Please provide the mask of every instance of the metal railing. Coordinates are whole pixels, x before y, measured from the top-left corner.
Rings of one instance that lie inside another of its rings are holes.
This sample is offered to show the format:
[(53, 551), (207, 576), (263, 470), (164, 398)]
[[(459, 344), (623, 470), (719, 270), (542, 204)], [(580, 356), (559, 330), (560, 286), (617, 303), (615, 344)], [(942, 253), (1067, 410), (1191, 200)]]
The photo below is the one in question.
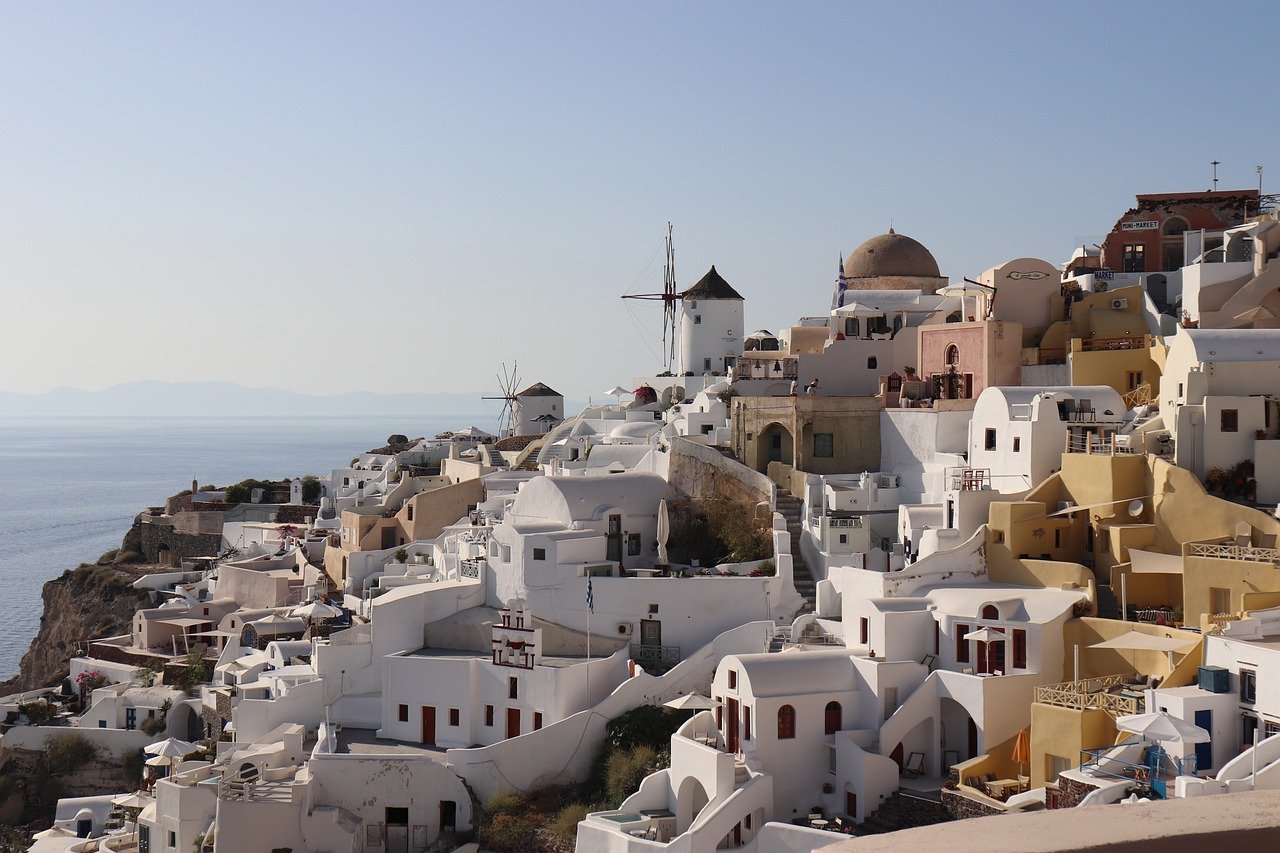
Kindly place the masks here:
[(666, 672), (680, 662), (681, 658), (680, 645), (656, 645), (630, 644), (630, 657), (648, 672), (659, 675)]
[(1245, 560), (1259, 562), (1270, 562), (1280, 565), (1280, 549), (1257, 547), (1250, 545), (1240, 545), (1228, 543), (1194, 543), (1189, 543), (1189, 551), (1188, 556), (1199, 556), (1212, 557), (1220, 559)]
[(1135, 455), (1143, 453), (1141, 448), (1135, 448), (1126, 443), (1121, 444), (1117, 433), (1111, 433), (1103, 437), (1088, 433), (1083, 434), (1068, 432), (1065, 443), (1065, 453), (1101, 455)]
[(1139, 713), (1140, 700), (1136, 697), (1107, 692), (1112, 688), (1126, 685), (1128, 676), (1122, 675), (1111, 675), (1077, 681), (1060, 683), (1035, 687), (1034, 699), (1036, 703), (1077, 709), (1094, 708), (1105, 710), (1114, 716)]

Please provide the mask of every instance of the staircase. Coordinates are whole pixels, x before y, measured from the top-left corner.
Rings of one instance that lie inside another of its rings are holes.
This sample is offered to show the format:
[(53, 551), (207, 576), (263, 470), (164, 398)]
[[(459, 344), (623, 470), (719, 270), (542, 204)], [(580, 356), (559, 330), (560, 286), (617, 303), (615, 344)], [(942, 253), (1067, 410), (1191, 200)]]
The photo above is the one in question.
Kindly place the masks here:
[(911, 794), (898, 792), (886, 799), (863, 823), (856, 826), (856, 834), (860, 836), (878, 834), (951, 821), (951, 817), (940, 802)]
[(1121, 619), (1120, 604), (1111, 587), (1104, 584), (1098, 584), (1096, 588), (1097, 592), (1097, 617), (1111, 619)]
[(741, 786), (750, 779), (751, 774), (745, 763), (740, 757), (735, 760), (735, 779), (734, 784), (735, 790)]
[(793, 578), (796, 591), (806, 600), (799, 613), (808, 613), (816, 611), (816, 583), (805, 562), (800, 546), (804, 502), (787, 493), (779, 491), (776, 500), (776, 510), (784, 517), (790, 537), (790, 544), (793, 561)]

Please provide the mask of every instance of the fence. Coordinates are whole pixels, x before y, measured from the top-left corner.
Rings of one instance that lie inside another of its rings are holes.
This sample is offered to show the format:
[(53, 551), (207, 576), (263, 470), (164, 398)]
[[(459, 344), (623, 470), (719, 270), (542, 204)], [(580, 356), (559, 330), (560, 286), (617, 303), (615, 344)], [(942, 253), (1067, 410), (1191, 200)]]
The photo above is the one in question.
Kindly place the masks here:
[(1107, 692), (1113, 688), (1126, 686), (1127, 675), (1113, 675), (1035, 687), (1035, 703), (1078, 709), (1093, 708), (1105, 710), (1114, 715), (1139, 713), (1139, 697)]

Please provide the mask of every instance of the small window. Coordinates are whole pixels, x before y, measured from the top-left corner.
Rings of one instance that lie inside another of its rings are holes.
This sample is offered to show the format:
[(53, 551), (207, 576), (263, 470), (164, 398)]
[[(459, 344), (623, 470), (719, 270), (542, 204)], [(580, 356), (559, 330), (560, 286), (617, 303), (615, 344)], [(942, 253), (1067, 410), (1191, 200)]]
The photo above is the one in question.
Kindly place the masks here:
[(751, 707), (744, 705), (742, 709), (742, 718), (743, 722), (742, 729), (742, 735), (744, 740), (752, 740)]
[(997, 446), (996, 429), (992, 428), (987, 428), (985, 432), (984, 449), (988, 451), (992, 451), (996, 450)]
[(1223, 409), (1220, 414), (1221, 428), (1221, 432), (1228, 433), (1233, 433), (1238, 432), (1238, 409)]
[(168, 846), (171, 847), (176, 848), (177, 842), (176, 832), (172, 831), (168, 831)]
[(876, 369), (878, 365), (877, 358), (878, 357), (872, 356), (867, 358), (867, 369)]
[(655, 603), (650, 603), (648, 606), (648, 612), (651, 616), (659, 613), (659, 604)]
[(1027, 669), (1027, 638), (1025, 629), (1015, 629), (1012, 631), (1013, 663), (1013, 668), (1023, 669)]
[(541, 730), (543, 723), (543, 714), (539, 711), (535, 711), (533, 715), (533, 730)]
[(1240, 701), (1251, 704), (1256, 701), (1256, 671), (1247, 669), (1240, 669), (1239, 691)]
[(970, 625), (958, 623), (955, 625), (956, 647), (956, 659), (958, 663), (968, 663), (970, 659), (969, 656), (969, 641), (964, 638), (970, 632)]
[(981, 614), (981, 618), (985, 620), (996, 620), (1000, 618), (998, 608), (994, 605), (987, 605), (983, 607)]
[(449, 726), (456, 727), (460, 725), (460, 709), (456, 708), (451, 708), (449, 711)]
[(533, 548), (533, 559), (536, 561), (544, 561), (546, 558), (546, 548)]
[(824, 728), (825, 734), (833, 734), (842, 730), (842, 707), (838, 701), (830, 701), (826, 706), (824, 716)]
[(959, 350), (957, 345), (952, 344), (948, 346), (945, 352), (945, 363), (948, 365), (958, 365), (960, 362)]
[(815, 458), (833, 458), (834, 454), (834, 437), (833, 433), (815, 433), (813, 439), (813, 454)]
[(641, 552), (641, 537), (639, 533), (629, 533), (627, 539), (627, 552), (628, 556), (638, 556)]
[(508, 697), (513, 700), (518, 698), (518, 680), (514, 677), (509, 677)]
[(1062, 548), (1063, 530), (1059, 528), (1054, 530), (1054, 548)]
[(399, 704), (398, 709), (398, 721), (403, 722), (408, 722), (408, 704)]
[(1012, 449), (1014, 453), (1020, 452), (1020, 437), (1014, 437)]
[(1129, 273), (1140, 273), (1146, 271), (1145, 252), (1145, 244), (1123, 244), (1123, 260), (1124, 272)]
[(839, 544), (848, 544), (848, 538), (847, 534), (839, 534)]
[(869, 640), (869, 619), (863, 616), (859, 621), (859, 640), (861, 645), (867, 645)]
[(993, 530), (993, 542), (997, 544), (1003, 543), (1005, 540), (1005, 535), (1003, 530)]
[(411, 502), (407, 507), (406, 515), (407, 517), (407, 521), (412, 522), (414, 519), (414, 507)]
[(846, 337), (857, 337), (859, 333), (859, 320), (856, 318), (846, 318), (845, 323), (845, 333)]
[(737, 690), (737, 671), (730, 669), (727, 674), (728, 689), (733, 690)]
[(795, 709), (790, 705), (784, 705), (779, 708), (777, 718), (777, 735), (778, 739), (795, 739), (795, 734), (796, 718)]
[(484, 713), (484, 725), (487, 727), (492, 727), (494, 723), (494, 707), (491, 705), (486, 705)]

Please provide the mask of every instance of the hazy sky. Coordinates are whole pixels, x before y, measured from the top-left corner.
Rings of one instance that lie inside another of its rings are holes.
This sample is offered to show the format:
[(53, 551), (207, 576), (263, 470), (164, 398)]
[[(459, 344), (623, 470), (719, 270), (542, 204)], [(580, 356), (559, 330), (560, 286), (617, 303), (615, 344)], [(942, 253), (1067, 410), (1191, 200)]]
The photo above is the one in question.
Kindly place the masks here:
[(643, 336), (618, 294), (661, 285), (660, 241), (668, 219), (675, 224), (678, 280), (689, 286), (712, 264), (747, 298), (747, 328), (776, 327), (827, 308), (838, 256), (890, 225), (923, 241), (953, 279), (1023, 254), (1061, 262), (1082, 238), (1100, 238), (1139, 192), (1205, 190), (1216, 158), (1223, 188), (1256, 186), (1258, 162), (1280, 188), (1279, 116), (1270, 98), (1280, 4), (1164, 3), (1148, 3), (366, 3), (2, 4), (0, 17), (0, 389), (37, 392), (61, 385), (93, 389), (136, 379), (220, 379), (308, 391), (462, 391), (492, 386), (499, 363), (519, 357), (521, 373), (580, 399), (656, 367), (657, 312), (647, 311)]

